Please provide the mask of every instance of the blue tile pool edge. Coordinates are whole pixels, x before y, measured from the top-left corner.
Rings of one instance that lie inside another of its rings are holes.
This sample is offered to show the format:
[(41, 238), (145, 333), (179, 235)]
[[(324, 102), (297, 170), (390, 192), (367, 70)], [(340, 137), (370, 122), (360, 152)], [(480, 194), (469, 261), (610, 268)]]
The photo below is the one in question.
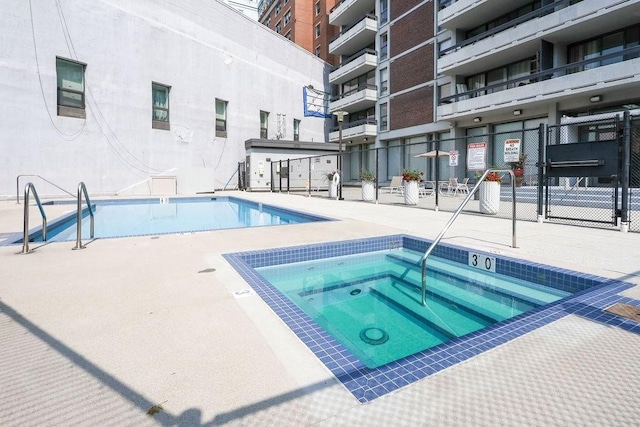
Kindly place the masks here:
[[(505, 343), (570, 314), (582, 316), (636, 333), (640, 333), (640, 324), (607, 313), (602, 310), (618, 302), (624, 302), (638, 305), (640, 302), (617, 295), (634, 285), (625, 282), (474, 250), (473, 252), (496, 257), (496, 272), (513, 276), (548, 286), (550, 281), (558, 280), (558, 289), (571, 289), (572, 295), (470, 334), (377, 368), (368, 368), (253, 269), (257, 267), (404, 247), (424, 252), (431, 241), (401, 234), (388, 236), (226, 254), (222, 255), (268, 305), (354, 396), (361, 403), (368, 402)], [(441, 243), (432, 251), (435, 256), (467, 264), (469, 249)]]

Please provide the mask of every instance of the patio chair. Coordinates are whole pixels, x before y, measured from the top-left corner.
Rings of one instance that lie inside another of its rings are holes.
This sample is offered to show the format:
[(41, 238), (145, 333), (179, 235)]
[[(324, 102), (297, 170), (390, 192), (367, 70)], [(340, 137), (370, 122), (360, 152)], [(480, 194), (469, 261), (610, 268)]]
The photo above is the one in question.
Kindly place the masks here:
[(402, 180), (402, 176), (393, 176), (389, 186), (383, 186), (379, 187), (379, 190), (389, 190), (389, 193), (392, 194), (396, 191), (401, 194), (405, 193), (404, 192), (404, 189)]
[(423, 185), (419, 187), (419, 197), (425, 197), (433, 195), (435, 195), (435, 183), (434, 183), (430, 181), (425, 181)]
[(458, 182), (457, 178), (449, 178), (449, 181), (440, 183), (439, 188), (439, 193), (442, 195), (450, 196), (458, 194), (457, 193)]
[(468, 194), (469, 192), (468, 184), (469, 178), (467, 177), (463, 179), (462, 183), (460, 183), (457, 185), (455, 190), (456, 194), (459, 193), (461, 193)]

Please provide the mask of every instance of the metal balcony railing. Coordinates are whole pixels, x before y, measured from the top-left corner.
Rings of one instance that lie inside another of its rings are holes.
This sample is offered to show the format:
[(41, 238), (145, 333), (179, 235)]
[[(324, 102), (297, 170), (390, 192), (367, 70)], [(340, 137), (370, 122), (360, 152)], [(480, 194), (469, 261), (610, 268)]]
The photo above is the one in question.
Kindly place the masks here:
[[(462, 92), (449, 96), (440, 98), (439, 105), (451, 103), (473, 98), (524, 85), (564, 76), (585, 71), (619, 62), (631, 60), (640, 57), (640, 46), (637, 46), (612, 53), (561, 66), (520, 77), (485, 86), (475, 89)], [(616, 58), (621, 58), (620, 61), (607, 61)]]
[(347, 92), (332, 97), (330, 101), (333, 102), (344, 98), (364, 90), (369, 89), (373, 90), (377, 90), (377, 86), (376, 85), (368, 84), (361, 84), (356, 88)]
[[(569, 6), (571, 2), (575, 3), (575, 0), (558, 0), (550, 4), (542, 7), (517, 18), (497, 26), (480, 34), (462, 41), (462, 42), (450, 47), (439, 52), (440, 57), (444, 56), (454, 51), (482, 40), (501, 32), (533, 19), (553, 13), (560, 7), (565, 6)], [(455, 3), (452, 1), (445, 6), (441, 5), (441, 9)]]

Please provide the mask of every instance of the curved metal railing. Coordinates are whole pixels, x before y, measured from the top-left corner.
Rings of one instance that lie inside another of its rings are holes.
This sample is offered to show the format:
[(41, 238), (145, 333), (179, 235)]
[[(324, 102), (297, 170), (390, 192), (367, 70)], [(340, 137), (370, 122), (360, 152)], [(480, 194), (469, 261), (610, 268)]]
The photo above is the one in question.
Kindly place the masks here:
[(422, 301), (422, 305), (426, 307), (426, 261), (428, 257), (447, 231), (471, 198), (478, 189), (488, 174), (493, 172), (500, 173), (509, 173), (511, 177), (512, 195), (512, 247), (516, 249), (516, 206), (515, 175), (511, 169), (487, 169), (484, 173), (454, 213), (443, 229), (427, 249), (421, 259), (422, 265), (422, 286), (421, 291)]
[(84, 182), (80, 182), (78, 186), (77, 195), (77, 232), (76, 245), (73, 249), (75, 250), (79, 249), (83, 249), (86, 247), (82, 243), (82, 195), (83, 193), (88, 207), (88, 211), (90, 215), (90, 238), (94, 238), (94, 214), (88, 194)]
[(35, 174), (21, 174), (23, 175), (18, 175), (16, 179), (16, 201), (18, 205), (19, 203), (19, 182), (21, 177), (36, 177), (57, 188), (73, 197), (73, 194), (57, 185), (54, 183), (39, 175)]
[(26, 184), (24, 192), (24, 208), (23, 231), (23, 244), (22, 253), (29, 253), (29, 202), (30, 192), (33, 191), (33, 195), (41, 214), (43, 223), (42, 228), (42, 238), (45, 242), (47, 238), (47, 221), (46, 214), (41, 203), (35, 187), (32, 182)]

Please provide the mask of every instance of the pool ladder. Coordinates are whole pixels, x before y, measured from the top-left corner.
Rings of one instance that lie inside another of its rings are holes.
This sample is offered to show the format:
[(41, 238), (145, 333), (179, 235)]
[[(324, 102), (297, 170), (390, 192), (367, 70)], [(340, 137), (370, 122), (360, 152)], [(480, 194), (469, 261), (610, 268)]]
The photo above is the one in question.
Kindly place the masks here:
[[(24, 192), (24, 207), (23, 230), (23, 247), (21, 253), (25, 254), (29, 253), (29, 202), (30, 194), (32, 191), (41, 214), (43, 223), (42, 228), (42, 240), (47, 241), (47, 217), (35, 187), (33, 183), (30, 182), (26, 184)], [(81, 181), (78, 186), (77, 197), (77, 233), (76, 246), (72, 249), (83, 249), (86, 247), (82, 243), (81, 227), (82, 215), (82, 194), (84, 194), (90, 216), (90, 238), (94, 238), (94, 214), (85, 184)]]
[(511, 169), (487, 169), (484, 173), (454, 213), (443, 229), (431, 244), (421, 258), (422, 268), (422, 285), (421, 289), (422, 305), (426, 307), (426, 261), (428, 257), (466, 205), (471, 198), (476, 192), (489, 173), (509, 173), (511, 177), (512, 197), (512, 247), (516, 249), (516, 202), (515, 175)]
[(87, 204), (89, 215), (90, 213), (90, 238), (94, 238), (94, 214), (88, 194), (84, 182), (80, 182), (78, 186), (77, 195), (77, 221), (76, 219), (77, 226), (76, 235), (77, 233), (76, 246), (72, 249), (75, 250), (83, 249), (87, 246), (82, 245), (82, 229), (81, 225), (82, 219), (82, 194), (84, 194), (85, 200)]
[(42, 237), (43, 241), (46, 241), (47, 221), (46, 214), (44, 210), (34, 185), (34, 184), (30, 182), (26, 184), (24, 192), (24, 208), (23, 231), (23, 244), (22, 253), (25, 254), (29, 253), (29, 201), (30, 193), (33, 192), (34, 198), (40, 211), (42, 218)]

